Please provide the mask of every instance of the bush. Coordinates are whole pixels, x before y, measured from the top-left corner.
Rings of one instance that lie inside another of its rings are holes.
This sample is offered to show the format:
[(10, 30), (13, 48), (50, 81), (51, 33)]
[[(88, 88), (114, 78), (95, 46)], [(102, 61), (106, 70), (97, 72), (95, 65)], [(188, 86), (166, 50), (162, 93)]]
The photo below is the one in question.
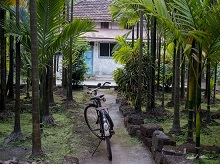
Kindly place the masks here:
[(78, 54), (78, 55), (72, 66), (73, 68), (72, 81), (73, 85), (78, 85), (85, 80), (85, 76), (84, 76), (86, 73), (88, 69), (86, 66), (86, 64), (83, 57), (85, 56), (83, 55), (85, 54), (82, 53)]

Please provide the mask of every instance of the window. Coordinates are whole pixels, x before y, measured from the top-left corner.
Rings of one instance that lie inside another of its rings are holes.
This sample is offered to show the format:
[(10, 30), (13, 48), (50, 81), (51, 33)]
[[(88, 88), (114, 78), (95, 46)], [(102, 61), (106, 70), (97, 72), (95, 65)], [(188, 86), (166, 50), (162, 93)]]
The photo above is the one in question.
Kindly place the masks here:
[(115, 43), (100, 43), (100, 57), (112, 57), (112, 52), (113, 48), (115, 45)]
[(101, 28), (109, 29), (109, 22), (101, 22)]

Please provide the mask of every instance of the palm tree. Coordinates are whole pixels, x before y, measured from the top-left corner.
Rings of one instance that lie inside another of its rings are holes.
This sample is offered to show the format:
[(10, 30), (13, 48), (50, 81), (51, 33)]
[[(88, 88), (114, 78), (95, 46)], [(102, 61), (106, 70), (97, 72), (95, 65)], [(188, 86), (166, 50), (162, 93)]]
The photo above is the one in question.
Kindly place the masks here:
[[(7, 143), (13, 140), (22, 135), (21, 131), (20, 120), (20, 67), (21, 63), (20, 54), (20, 42), (18, 38), (17, 37), (16, 48), (16, 87), (16, 91), (15, 108), (14, 125), (14, 129), (9, 138), (5, 139), (5, 141), (3, 142)], [(3, 102), (1, 103), (2, 107), (1, 109), (3, 110), (5, 109), (5, 105), (6, 89), (5, 91), (6, 85), (6, 78), (5, 61), (7, 60), (3, 60), (4, 59), (6, 59), (4, 55), (5, 54), (5, 47), (4, 47), (5, 43), (5, 38), (4, 36), (1, 40), (2, 43), (1, 44), (4, 48), (3, 50), (2, 48), (2, 56), (1, 54), (2, 59), (1, 63), (2, 63), (2, 71), (1, 73), (5, 78), (2, 77), (2, 86), (4, 89), (3, 91), (2, 89), (1, 95), (3, 95), (1, 99)], [(4, 5), (16, 5), (16, 21), (15, 23), (18, 27), (19, 23), (19, 4), (20, 4), (24, 5), (22, 0), (19, 3), (19, 0), (13, 1), (6, 0), (5, 2), (4, 0)], [(5, 11), (1, 9), (1, 15), (3, 19), (5, 16)], [(1, 28), (2, 30), (2, 25)], [(4, 22), (3, 20), (2, 22)], [(4, 26), (4, 23), (3, 24)]]
[[(42, 75), (45, 70), (45, 66), (52, 58), (55, 53), (60, 50), (61, 46), (66, 43), (67, 40), (71, 37), (76, 38), (85, 33), (86, 32), (91, 31), (95, 27), (95, 23), (88, 19), (84, 20), (80, 19), (74, 19), (72, 22), (68, 23), (66, 21), (63, 17), (60, 17), (60, 13), (62, 13), (64, 4), (65, 4), (65, 0), (59, 0), (61, 1), (54, 0), (50, 1), (41, 0), (37, 1), (38, 23), (38, 32), (39, 60), (41, 64), (39, 69)], [(30, 30), (29, 19), (22, 19), (21, 17), (20, 21), (22, 22), (18, 28), (15, 24), (8, 28), (8, 32), (16, 34), (18, 36), (23, 36), (21, 41), (22, 45), (26, 51), (26, 52), (30, 54)], [(45, 116), (44, 114), (45, 121), (50, 120), (51, 117), (48, 104), (49, 102), (44, 88), (44, 100), (43, 104), (45, 104), (44, 109)], [(22, 10), (23, 14), (29, 15), (26, 10)], [(62, 31), (60, 31), (60, 24), (64, 25)], [(46, 79), (46, 74), (42, 79)], [(46, 86), (45, 84), (41, 86)]]
[(7, 84), (6, 94), (8, 90), (8, 94), (7, 97), (9, 99), (14, 99), (14, 78), (13, 80), (14, 74), (14, 47), (13, 49), (14, 42), (14, 38), (15, 37), (11, 36), (9, 38), (9, 56), (10, 60), (9, 67), (9, 72)]
[(175, 68), (174, 83), (175, 81), (174, 90), (174, 117), (171, 131), (169, 132), (177, 134), (181, 132), (180, 125), (179, 106), (180, 108), (180, 96), (179, 92), (180, 88), (179, 86), (180, 82), (180, 50), (181, 46), (177, 45), (177, 53), (175, 52), (176, 53), (175, 58)]
[[(166, 28), (170, 28), (173, 36), (177, 39), (180, 44), (183, 44), (184, 48), (188, 44), (192, 44), (192, 52), (189, 56), (190, 68), (189, 86), (189, 104), (188, 109), (189, 107), (188, 137), (188, 141), (192, 141), (193, 131), (193, 117), (195, 101), (194, 85), (199, 85), (197, 79), (201, 72), (199, 74), (195, 74), (196, 67), (197, 63), (202, 63), (202, 61), (199, 61), (199, 54), (196, 53), (195, 49), (198, 49), (199, 53), (201, 48), (205, 49), (209, 53), (207, 53), (210, 58), (219, 52), (219, 16), (216, 14), (219, 13), (219, 8), (217, 4), (211, 12), (210, 11), (209, 5), (208, 1), (200, 1), (194, 0), (190, 1), (186, 0), (174, 0), (169, 3), (169, 12), (167, 8), (165, 1), (157, 0), (151, 1), (147, 0), (142, 1), (134, 0), (123, 0), (124, 3), (130, 3), (139, 5), (143, 6), (146, 10), (155, 16), (159, 22), (165, 26)], [(200, 116), (199, 103), (198, 98), (196, 107), (197, 109), (197, 113), (198, 119)], [(169, 13), (172, 13), (173, 19), (171, 19)], [(202, 44), (202, 47), (198, 45)], [(199, 143), (197, 146), (200, 147)]]
[(157, 43), (156, 39), (157, 37), (156, 31), (157, 25), (156, 26), (157, 22), (156, 24), (157, 20), (156, 17), (153, 17), (152, 20), (151, 35), (151, 58), (152, 56), (151, 60), (152, 64), (151, 62), (151, 85), (150, 83), (151, 89), (150, 93), (151, 97), (151, 109), (154, 109), (155, 107), (155, 70), (156, 54), (156, 41)]
[(186, 64), (185, 60), (185, 56), (183, 52), (183, 50), (181, 54), (182, 54), (181, 60), (182, 58), (181, 63), (182, 63), (181, 66), (181, 85), (180, 98), (183, 100), (185, 96), (185, 69), (186, 65), (185, 62)]
[[(20, 47), (20, 40), (19, 42), (18, 36), (16, 40), (18, 40), (16, 43), (16, 79), (15, 96), (16, 96), (15, 103), (15, 119), (14, 128), (14, 132), (11, 133), (14, 134), (12, 133), (19, 134), (19, 136), (21, 132), (20, 119), (20, 80), (21, 64)], [(19, 0), (16, 0), (16, 25), (19, 26)]]
[[(4, 112), (6, 110), (5, 105), (6, 107), (6, 88), (5, 90), (6, 86), (6, 40), (4, 36), (4, 30), (2, 26), (0, 26), (0, 45), (1, 65), (1, 90), (0, 107), (0, 112)], [(5, 9), (4, 11), (1, 7), (0, 10), (0, 21), (3, 25), (5, 18)]]
[[(68, 81), (69, 86), (68, 84), (68, 90), (67, 99), (68, 103), (72, 104), (73, 100), (72, 89), (72, 80), (73, 82), (72, 77), (72, 49), (73, 43), (73, 39), (71, 36), (70, 40), (69, 44), (70, 43), (69, 61), (69, 65), (68, 78), (69, 76)], [(73, 0), (71, 0), (71, 22), (73, 19), (73, 7), (74, 3), (73, 5)]]
[(30, 26), (31, 32), (30, 30), (31, 48), (31, 53), (32, 73), (32, 123), (33, 121), (32, 126), (33, 126), (32, 131), (32, 156), (35, 157), (42, 155), (41, 143), (40, 126), (40, 119), (39, 100), (39, 74), (38, 55), (38, 44), (37, 17), (36, 4), (36, 0), (30, 0)]
[(210, 76), (211, 64), (216, 65), (216, 63), (220, 60), (219, 57), (219, 42), (220, 34), (218, 29), (219, 29), (220, 24), (219, 22), (220, 18), (218, 14), (220, 9), (219, 3), (218, 5), (213, 5), (209, 8), (210, 10), (205, 14), (206, 16), (205, 23), (205, 27), (204, 27), (208, 34), (209, 34), (208, 37), (203, 44), (203, 48), (206, 55), (207, 61), (206, 59), (207, 67), (207, 82), (206, 86), (207, 108), (207, 122), (209, 122), (211, 121), (210, 116), (210, 99), (211, 93), (210, 95), (211, 90), (210, 85)]
[(143, 57), (143, 10), (140, 10), (140, 48), (139, 52), (138, 67), (138, 91), (136, 104), (135, 109), (136, 107), (137, 112), (142, 112), (141, 108), (142, 106), (142, 80), (143, 82), (142, 78), (144, 77), (142, 77), (143, 67), (142, 69), (143, 65), (142, 63)]

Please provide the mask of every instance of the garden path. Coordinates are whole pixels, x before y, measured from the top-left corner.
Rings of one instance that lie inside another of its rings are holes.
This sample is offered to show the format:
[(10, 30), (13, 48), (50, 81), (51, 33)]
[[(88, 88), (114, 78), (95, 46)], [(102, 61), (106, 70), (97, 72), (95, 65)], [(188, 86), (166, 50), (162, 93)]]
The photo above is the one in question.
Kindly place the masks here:
[[(112, 154), (112, 160), (111, 162), (108, 160), (106, 146), (105, 142), (103, 141), (93, 156), (89, 156), (84, 162), (84, 164), (153, 164), (155, 163), (151, 154), (151, 153), (147, 147), (135, 138), (131, 138), (127, 132), (124, 126), (123, 119), (123, 117), (119, 111), (119, 107), (117, 103), (116, 105), (116, 100), (117, 96), (115, 92), (112, 92), (108, 90), (103, 90), (98, 94), (105, 94), (105, 96), (107, 100), (104, 105), (108, 106), (110, 115), (114, 123), (114, 125), (115, 135), (111, 138)], [(98, 139), (97, 142), (98, 144)]]

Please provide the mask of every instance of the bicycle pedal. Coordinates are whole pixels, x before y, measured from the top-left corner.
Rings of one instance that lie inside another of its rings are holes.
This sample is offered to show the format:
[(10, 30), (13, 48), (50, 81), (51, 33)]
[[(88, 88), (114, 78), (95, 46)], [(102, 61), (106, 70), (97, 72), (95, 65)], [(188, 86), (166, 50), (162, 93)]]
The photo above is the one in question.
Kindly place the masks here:
[(114, 130), (110, 130), (110, 134), (113, 135), (115, 134), (115, 131)]

